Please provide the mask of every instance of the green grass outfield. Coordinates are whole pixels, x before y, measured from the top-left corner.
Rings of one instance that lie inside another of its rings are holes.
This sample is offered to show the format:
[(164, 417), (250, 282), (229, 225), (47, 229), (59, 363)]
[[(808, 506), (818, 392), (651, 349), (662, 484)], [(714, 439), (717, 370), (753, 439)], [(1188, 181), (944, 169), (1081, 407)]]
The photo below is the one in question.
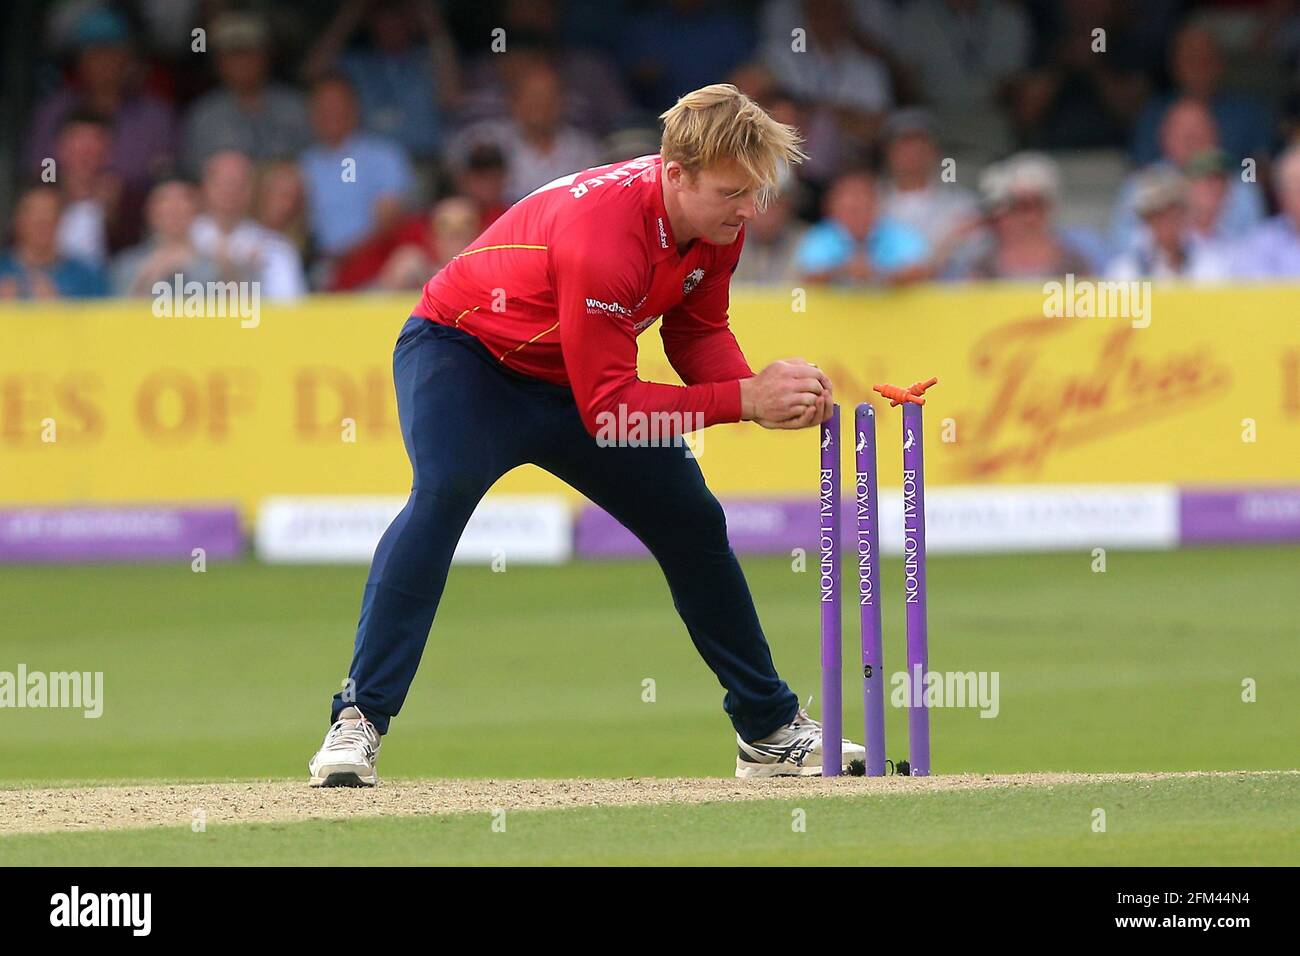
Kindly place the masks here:
[[(931, 667), (939, 671), (998, 671), (1001, 711), (991, 720), (970, 709), (934, 711), (934, 772), (1272, 770), (1294, 768), (1300, 731), (1300, 593), (1294, 583), (1300, 548), (1109, 553), (1106, 573), (1092, 573), (1090, 554), (931, 558), (929, 574)], [(89, 780), (200, 780), (299, 777), (324, 730), (330, 696), (346, 673), (364, 568), (272, 568), (244, 561), (193, 573), (188, 566), (7, 567), (0, 576), (0, 671), (103, 671), (106, 704), (100, 720), (60, 710), (4, 710), (3, 786)], [(390, 777), (697, 777), (730, 775), (735, 748), (716, 682), (694, 653), (655, 565), (635, 562), (577, 563), (557, 568), (455, 568), (416, 683), (384, 746), (380, 772)], [(795, 573), (786, 559), (744, 561), (778, 667), (802, 698), (818, 687), (818, 611), (814, 572)], [(480, 819), (455, 817), (247, 826), (231, 832), (230, 860), (257, 847), (310, 845), (314, 833), (347, 831), (357, 843), (393, 846), (388, 857), (409, 861), (437, 833), (448, 837), (428, 859), (495, 858), (472, 846)], [(627, 837), (593, 858), (625, 861), (654, 853), (636, 834), (742, 827), (761, 804), (521, 812), (517, 832), (535, 828), (562, 847), (565, 827), (604, 823)], [(1157, 853), (1149, 862), (1181, 861), (1195, 831), (1222, 836), (1221, 847), (1256, 847), (1263, 863), (1280, 828), (1287, 827), (1285, 783), (1254, 812), (1217, 800), (1218, 821), (1130, 833), (1132, 851)], [(1001, 798), (960, 793), (821, 799), (828, 834), (865, 811), (902, 827), (911, 813), (934, 812), (933, 825), (963, 847), (958, 824), (986, 800), (1031, 814), (1038, 796), (1016, 792)], [(169, 860), (169, 832), (4, 837), (5, 854), (79, 846), (89, 859), (132, 858), (131, 846), (150, 847)], [(885, 562), (886, 670), (899, 669), (903, 655), (901, 566)], [(860, 739), (861, 699), (855, 675), (856, 607), (846, 601), (845, 729)], [(760, 863), (802, 846), (807, 854), (840, 852), (810, 830), (803, 842), (765, 844), (753, 852)], [(1091, 834), (1026, 831), (1024, 848), (1038, 855)], [(904, 714), (889, 711), (890, 756), (906, 756)], [(1173, 787), (1188, 815), (1197, 812), (1198, 792)], [(549, 838), (541, 838), (516, 859), (545, 859)], [(881, 834), (881, 854), (907, 835), (900, 829)], [(693, 859), (691, 839), (661, 860)], [(1256, 701), (1243, 702), (1243, 680), (1255, 683)], [(1122, 846), (1114, 825), (1107, 845)], [(653, 680), (654, 702), (642, 699)]]

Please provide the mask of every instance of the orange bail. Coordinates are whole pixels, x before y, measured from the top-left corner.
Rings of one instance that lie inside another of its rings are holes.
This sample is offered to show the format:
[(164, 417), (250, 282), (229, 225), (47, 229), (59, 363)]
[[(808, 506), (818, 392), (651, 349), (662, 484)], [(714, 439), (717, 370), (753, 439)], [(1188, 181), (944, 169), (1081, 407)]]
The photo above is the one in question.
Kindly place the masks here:
[(926, 391), (938, 383), (937, 377), (933, 377), (922, 382), (917, 382), (906, 389), (890, 384), (876, 384), (873, 390), (890, 400), (890, 406), (895, 407), (907, 401), (919, 405), (925, 405), (923, 396)]

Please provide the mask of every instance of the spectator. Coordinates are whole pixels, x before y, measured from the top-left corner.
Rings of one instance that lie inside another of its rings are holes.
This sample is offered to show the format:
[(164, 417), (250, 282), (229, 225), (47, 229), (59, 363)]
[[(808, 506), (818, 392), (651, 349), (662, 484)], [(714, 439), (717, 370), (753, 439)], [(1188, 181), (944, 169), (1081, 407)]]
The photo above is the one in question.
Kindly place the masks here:
[(298, 162), (280, 161), (269, 164), (261, 170), (256, 187), (255, 218), (263, 226), (286, 237), (302, 255), (308, 249), (309, 241), (305, 210), (304, 188)]
[(193, 174), (204, 168), (207, 160), (218, 152), (237, 151), (260, 162), (296, 156), (311, 139), (304, 102), (298, 91), (270, 80), (269, 31), (262, 18), (249, 13), (229, 12), (221, 14), (215, 21), (209, 34), (221, 86), (197, 100), (190, 108), (185, 118), (184, 149), (186, 168)]
[(1022, 280), (1058, 278), (1066, 274), (1087, 275), (1094, 271), (1087, 258), (1053, 223), (1053, 213), (1060, 187), (1058, 171), (1054, 163), (1042, 154), (1020, 153), (986, 169), (981, 177), (981, 187), (991, 229), (983, 250), (969, 270), (973, 278)]
[(121, 180), (129, 196), (141, 199), (153, 177), (166, 171), (174, 163), (175, 125), (171, 107), (159, 98), (140, 89), (142, 69), (132, 50), (129, 28), (118, 12), (92, 7), (79, 16), (72, 30), (71, 40), (76, 52), (70, 79), (36, 104), (26, 149), (26, 165), (31, 176), (41, 175), (43, 162), (55, 154), (55, 145), (68, 117), (75, 114), (97, 117), (109, 129), (108, 166)]
[[(312, 84), (335, 69), (345, 75), (356, 91), (366, 132), (398, 141), (410, 154), (422, 160), (434, 157), (443, 140), (447, 113), (455, 111), (461, 94), (457, 55), (435, 5), (404, 0), (345, 0), (307, 58), (302, 75)], [(364, 21), (369, 43), (359, 49), (345, 50), (345, 46)]]
[(402, 216), (413, 191), (413, 175), (405, 153), (395, 141), (359, 131), (358, 105), (352, 86), (340, 75), (319, 80), (311, 92), (310, 115), (317, 142), (303, 153), (301, 168), (311, 236), (318, 251), (330, 257), (337, 256), (394, 226)]
[(102, 266), (108, 258), (110, 228), (116, 225), (117, 213), (121, 205), (122, 181), (109, 168), (110, 133), (103, 121), (91, 114), (74, 113), (67, 117), (56, 144), (57, 180), (62, 202), (58, 233), (60, 255)]
[[(1212, 115), (1204, 104), (1194, 99), (1184, 98), (1173, 104), (1166, 113), (1161, 129), (1161, 164), (1178, 171), (1194, 157), (1220, 148), (1217, 128)], [(1266, 211), (1262, 191), (1257, 184), (1244, 182), (1240, 177), (1234, 176), (1227, 179), (1227, 190), (1215, 228), (1215, 236), (1227, 242), (1239, 240), (1263, 221)], [(1141, 224), (1134, 205), (1137, 174), (1133, 174), (1122, 186), (1113, 215), (1111, 243), (1113, 249), (1120, 252), (1131, 249), (1136, 241)]]
[(1300, 276), (1300, 145), (1293, 145), (1279, 157), (1275, 165), (1275, 181), (1280, 212), (1261, 226), (1247, 238), (1238, 251), (1234, 273), (1239, 278), (1254, 280), (1294, 279)]
[(1003, 0), (915, 0), (901, 11), (898, 22), (900, 58), (911, 67), (913, 85), (936, 113), (947, 143), (961, 156), (981, 159), (1002, 154), (1011, 146), (1011, 129), (1002, 109), (1030, 58), (1030, 25), (1022, 9)]
[(464, 159), (463, 163), (453, 171), (456, 193), (472, 200), (480, 212), (480, 233), (493, 223), (510, 205), (505, 197), (507, 178), (505, 158), (500, 148), (490, 142), (474, 147)]
[(1195, 155), (1182, 166), (1182, 171), (1187, 181), (1187, 200), (1189, 227), (1200, 241), (1217, 241), (1219, 224), (1230, 187), (1230, 171), (1226, 155), (1219, 149), (1210, 149)]
[(459, 117), (464, 123), (503, 118), (509, 114), (509, 90), (518, 71), (538, 62), (554, 64), (562, 78), (565, 122), (594, 136), (603, 136), (632, 117), (631, 102), (620, 71), (608, 53), (595, 49), (573, 48), (570, 28), (562, 25), (558, 0), (506, 0), (500, 20), (509, 42), (505, 53), (485, 51), (470, 65)]
[(893, 92), (889, 72), (883, 60), (864, 52), (844, 28), (850, 13), (844, 0), (802, 0), (798, 23), (807, 28), (804, 47), (795, 50), (790, 34), (775, 40), (763, 50), (763, 57), (779, 85), (790, 94), (830, 113), (845, 136), (864, 144), (870, 143), (887, 109), (893, 104)]
[(488, 120), (472, 125), (460, 133), (448, 151), (452, 165), (463, 167), (470, 152), (480, 144), (493, 144), (501, 150), (507, 164), (505, 195), (510, 202), (516, 201), (537, 188), (559, 177), (594, 165), (599, 160), (600, 146), (592, 137), (562, 122), (563, 101), (561, 80), (554, 67), (533, 61), (518, 72), (511, 90), (511, 117), (506, 120)]
[(978, 212), (978, 204), (974, 196), (954, 183), (942, 181), (940, 177), (940, 157), (934, 135), (934, 122), (930, 114), (920, 109), (906, 109), (893, 114), (885, 126), (885, 164), (889, 180), (881, 186), (881, 209), (887, 217), (910, 227), (924, 236), (932, 249), (945, 248), (959, 230), (963, 230)]
[(790, 182), (745, 226), (745, 243), (739, 263), (733, 275), (733, 283), (791, 286), (796, 282), (799, 274), (795, 260), (808, 226), (794, 216), (800, 204), (800, 186), (795, 182)]
[(14, 247), (0, 256), (0, 300), (103, 296), (109, 292), (103, 271), (91, 264), (63, 256), (58, 251), (56, 235), (60, 216), (60, 198), (57, 190), (49, 186), (37, 186), (19, 196), (14, 217)]
[(1135, 207), (1144, 225), (1138, 246), (1116, 258), (1107, 271), (1108, 278), (1126, 281), (1141, 279), (1188, 279), (1194, 281), (1223, 281), (1229, 272), (1229, 259), (1213, 240), (1200, 240), (1190, 226), (1187, 204), (1187, 183), (1181, 173), (1155, 166), (1138, 180), (1135, 192)]
[(196, 186), (182, 178), (163, 181), (151, 191), (147, 200), (146, 217), (149, 233), (146, 241), (119, 254), (114, 260), (111, 273), (113, 294), (121, 296), (149, 296), (156, 282), (173, 283), (175, 275), (180, 274), (184, 281), (210, 282), (221, 279), (215, 259), (201, 254), (195, 249), (191, 233), (198, 211), (198, 196)]
[[(1037, 149), (1070, 149), (1120, 146), (1127, 141), (1132, 124), (1149, 92), (1144, 72), (1151, 55), (1138, 32), (1129, 28), (1127, 13), (1115, 0), (1067, 0), (1052, 7), (1059, 15), (1049, 38), (1038, 44), (1038, 60), (1018, 85), (1012, 99), (1012, 111), (1023, 145)], [(1105, 51), (1096, 48), (1098, 30), (1105, 36)]]
[(755, 39), (751, 20), (740, 16), (718, 0), (669, 0), (663, 4), (649, 5), (640, 13), (626, 19), (620, 49), (620, 62), (626, 65), (633, 89), (642, 107), (656, 115), (673, 105), (682, 93), (716, 82), (747, 58), (753, 50)]
[(260, 283), (260, 294), (267, 299), (293, 299), (306, 292), (306, 283), (298, 253), (287, 239), (249, 218), (253, 197), (254, 175), (252, 163), (247, 156), (233, 150), (213, 155), (205, 165), (201, 184), (202, 212), (195, 220), (190, 232), (197, 254), (215, 259), (223, 281), (256, 281)]
[(1221, 145), (1233, 163), (1245, 157), (1263, 158), (1270, 150), (1272, 136), (1272, 122), (1266, 109), (1254, 96), (1223, 90), (1224, 57), (1218, 43), (1208, 27), (1192, 22), (1178, 32), (1173, 41), (1170, 54), (1170, 70), (1174, 85), (1173, 92), (1152, 98), (1136, 121), (1132, 143), (1133, 159), (1140, 164), (1154, 163), (1161, 158), (1159, 132), (1166, 114), (1177, 100), (1187, 98), (1200, 102), (1210, 110), (1220, 135)]
[(929, 255), (931, 251), (923, 236), (909, 227), (880, 215), (874, 177), (866, 170), (843, 174), (832, 184), (825, 200), (826, 218), (807, 231), (798, 247), (796, 264), (803, 279), (810, 282), (900, 284), (925, 278), (930, 274)]
[(479, 218), (478, 208), (472, 201), (464, 197), (452, 196), (437, 203), (428, 219), (428, 230), (418, 240), (404, 243), (394, 250), (380, 272), (376, 285), (385, 290), (419, 289), (438, 271), (469, 245), (479, 234), (478, 224)]

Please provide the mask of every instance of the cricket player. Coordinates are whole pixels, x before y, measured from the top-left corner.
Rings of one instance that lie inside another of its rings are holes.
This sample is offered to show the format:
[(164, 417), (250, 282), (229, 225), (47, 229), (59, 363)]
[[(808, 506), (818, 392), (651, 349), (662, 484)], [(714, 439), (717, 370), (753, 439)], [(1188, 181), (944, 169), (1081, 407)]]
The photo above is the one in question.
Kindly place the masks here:
[[(580, 171), (543, 186), (517, 203), (428, 282), (394, 349), (394, 374), (400, 424), (414, 474), (410, 498), (377, 546), (363, 598), (348, 682), (332, 702), (330, 730), (309, 766), (312, 786), (374, 786), (380, 739), (402, 707), (429, 635), (458, 539), (478, 502), (500, 476), (526, 462), (550, 471), (608, 512), (644, 542), (664, 572), (676, 607), (699, 654), (726, 690), (722, 704), (737, 733), (737, 777), (820, 774), (822, 733), (776, 670), (742, 570), (729, 544), (723, 511), (680, 441), (624, 441), (618, 426), (651, 417), (682, 423), (681, 431), (746, 420), (771, 429), (818, 427), (832, 411), (832, 384), (818, 368), (799, 358), (776, 362), (754, 374), (728, 325), (729, 283), (743, 246), (744, 228), (774, 189), (781, 165), (805, 159), (796, 130), (777, 122), (733, 86), (718, 84), (690, 92), (663, 114), (661, 153)], [(685, 386), (641, 381), (637, 375), (637, 337), (658, 323), (665, 352)], [(865, 748), (844, 740), (843, 763), (865, 758)]]

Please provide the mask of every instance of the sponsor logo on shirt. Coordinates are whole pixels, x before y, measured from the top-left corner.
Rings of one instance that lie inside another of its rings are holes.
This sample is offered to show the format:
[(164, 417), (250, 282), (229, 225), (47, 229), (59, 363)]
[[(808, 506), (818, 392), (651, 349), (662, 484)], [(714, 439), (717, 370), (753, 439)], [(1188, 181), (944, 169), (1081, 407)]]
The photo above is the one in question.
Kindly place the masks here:
[(634, 324), (633, 331), (638, 334), (658, 321), (660, 317), (659, 315), (654, 315)]
[(668, 241), (666, 231), (664, 218), (662, 216), (657, 219), (659, 238), (661, 248), (666, 249), (668, 248)]
[(702, 268), (697, 268), (687, 274), (683, 283), (683, 295), (688, 294), (694, 290), (705, 275), (705, 270)]
[(609, 314), (613, 314), (629, 316), (633, 314), (632, 310), (616, 302), (604, 302), (590, 297), (586, 299), (586, 305), (589, 313), (595, 311), (601, 311)]

